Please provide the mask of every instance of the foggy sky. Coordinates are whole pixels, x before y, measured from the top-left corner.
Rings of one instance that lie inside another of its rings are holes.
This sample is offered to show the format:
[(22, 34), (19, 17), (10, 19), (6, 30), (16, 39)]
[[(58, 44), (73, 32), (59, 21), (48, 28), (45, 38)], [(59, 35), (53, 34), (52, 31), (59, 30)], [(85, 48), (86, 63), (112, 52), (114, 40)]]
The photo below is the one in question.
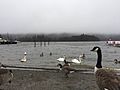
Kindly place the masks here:
[(0, 33), (64, 33), (62, 32), (71, 33), (110, 33), (108, 34), (116, 33), (120, 33), (120, 0), (0, 0)]

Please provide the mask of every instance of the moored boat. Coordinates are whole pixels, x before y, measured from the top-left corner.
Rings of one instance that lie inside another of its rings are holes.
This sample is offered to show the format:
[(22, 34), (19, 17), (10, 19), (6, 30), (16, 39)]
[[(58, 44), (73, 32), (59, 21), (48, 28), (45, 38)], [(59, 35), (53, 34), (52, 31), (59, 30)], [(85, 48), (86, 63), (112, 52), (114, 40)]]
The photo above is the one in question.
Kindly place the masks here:
[(0, 39), (0, 45), (3, 44), (17, 44), (17, 42), (15, 41), (8, 40), (1, 38)]
[(108, 45), (118, 47), (120, 47), (120, 41), (110, 41), (112, 40), (106, 42), (107, 44)]

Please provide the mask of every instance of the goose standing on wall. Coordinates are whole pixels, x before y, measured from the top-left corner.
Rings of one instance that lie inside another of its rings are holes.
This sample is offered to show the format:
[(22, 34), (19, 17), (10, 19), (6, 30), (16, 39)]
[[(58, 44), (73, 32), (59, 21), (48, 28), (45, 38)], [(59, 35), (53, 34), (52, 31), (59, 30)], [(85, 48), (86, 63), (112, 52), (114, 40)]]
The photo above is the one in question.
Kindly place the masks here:
[(27, 53), (25, 51), (24, 56), (20, 61), (22, 62), (26, 62), (27, 61), (26, 57)]
[(64, 61), (64, 65), (66, 65), (70, 66), (71, 62), (72, 64), (73, 62), (66, 61), (66, 58)]
[(13, 80), (13, 75), (12, 70), (4, 69), (1, 68), (1, 67), (5, 68), (3, 64), (0, 63), (0, 86), (1, 85), (8, 82), (11, 83), (12, 78)]
[(96, 51), (98, 56), (97, 61), (97, 63), (95, 67), (94, 71), (96, 78), (96, 82), (100, 90), (120, 90), (120, 79), (114, 71), (109, 69), (102, 69), (102, 62), (101, 64), (102, 60), (102, 55), (100, 47), (96, 47), (98, 46), (94, 47), (91, 51)]
[(69, 74), (76, 71), (76, 69), (72, 68), (67, 64), (61, 65), (63, 64), (60, 64), (56, 65), (60, 67), (60, 71), (61, 69), (64, 73), (66, 78), (68, 78), (68, 74)]

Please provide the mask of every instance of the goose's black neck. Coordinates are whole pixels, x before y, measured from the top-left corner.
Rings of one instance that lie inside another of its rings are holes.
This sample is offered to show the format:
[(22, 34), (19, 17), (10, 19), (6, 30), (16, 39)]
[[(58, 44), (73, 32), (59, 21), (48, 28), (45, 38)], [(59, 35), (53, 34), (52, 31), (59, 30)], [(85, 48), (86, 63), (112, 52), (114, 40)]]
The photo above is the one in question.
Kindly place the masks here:
[(98, 68), (102, 68), (102, 55), (101, 50), (98, 50), (97, 53), (98, 56), (97, 61), (96, 67)]
[(61, 67), (60, 68), (64, 67), (60, 64), (57, 64)]
[(64, 61), (65, 64), (67, 64), (66, 58)]

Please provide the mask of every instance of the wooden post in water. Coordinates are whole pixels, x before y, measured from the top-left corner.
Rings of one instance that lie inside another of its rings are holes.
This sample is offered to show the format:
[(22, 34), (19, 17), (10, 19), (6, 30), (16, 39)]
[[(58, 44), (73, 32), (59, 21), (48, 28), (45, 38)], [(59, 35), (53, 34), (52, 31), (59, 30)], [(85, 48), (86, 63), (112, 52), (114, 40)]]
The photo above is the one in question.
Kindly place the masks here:
[(46, 46), (46, 42), (44, 40), (44, 46)]
[(34, 41), (34, 47), (36, 47), (36, 41)]
[(48, 40), (48, 46), (50, 44)]
[(42, 40), (40, 43), (40, 46), (42, 46)]
[(37, 35), (35, 35), (34, 46), (35, 47), (36, 47), (36, 43)]

